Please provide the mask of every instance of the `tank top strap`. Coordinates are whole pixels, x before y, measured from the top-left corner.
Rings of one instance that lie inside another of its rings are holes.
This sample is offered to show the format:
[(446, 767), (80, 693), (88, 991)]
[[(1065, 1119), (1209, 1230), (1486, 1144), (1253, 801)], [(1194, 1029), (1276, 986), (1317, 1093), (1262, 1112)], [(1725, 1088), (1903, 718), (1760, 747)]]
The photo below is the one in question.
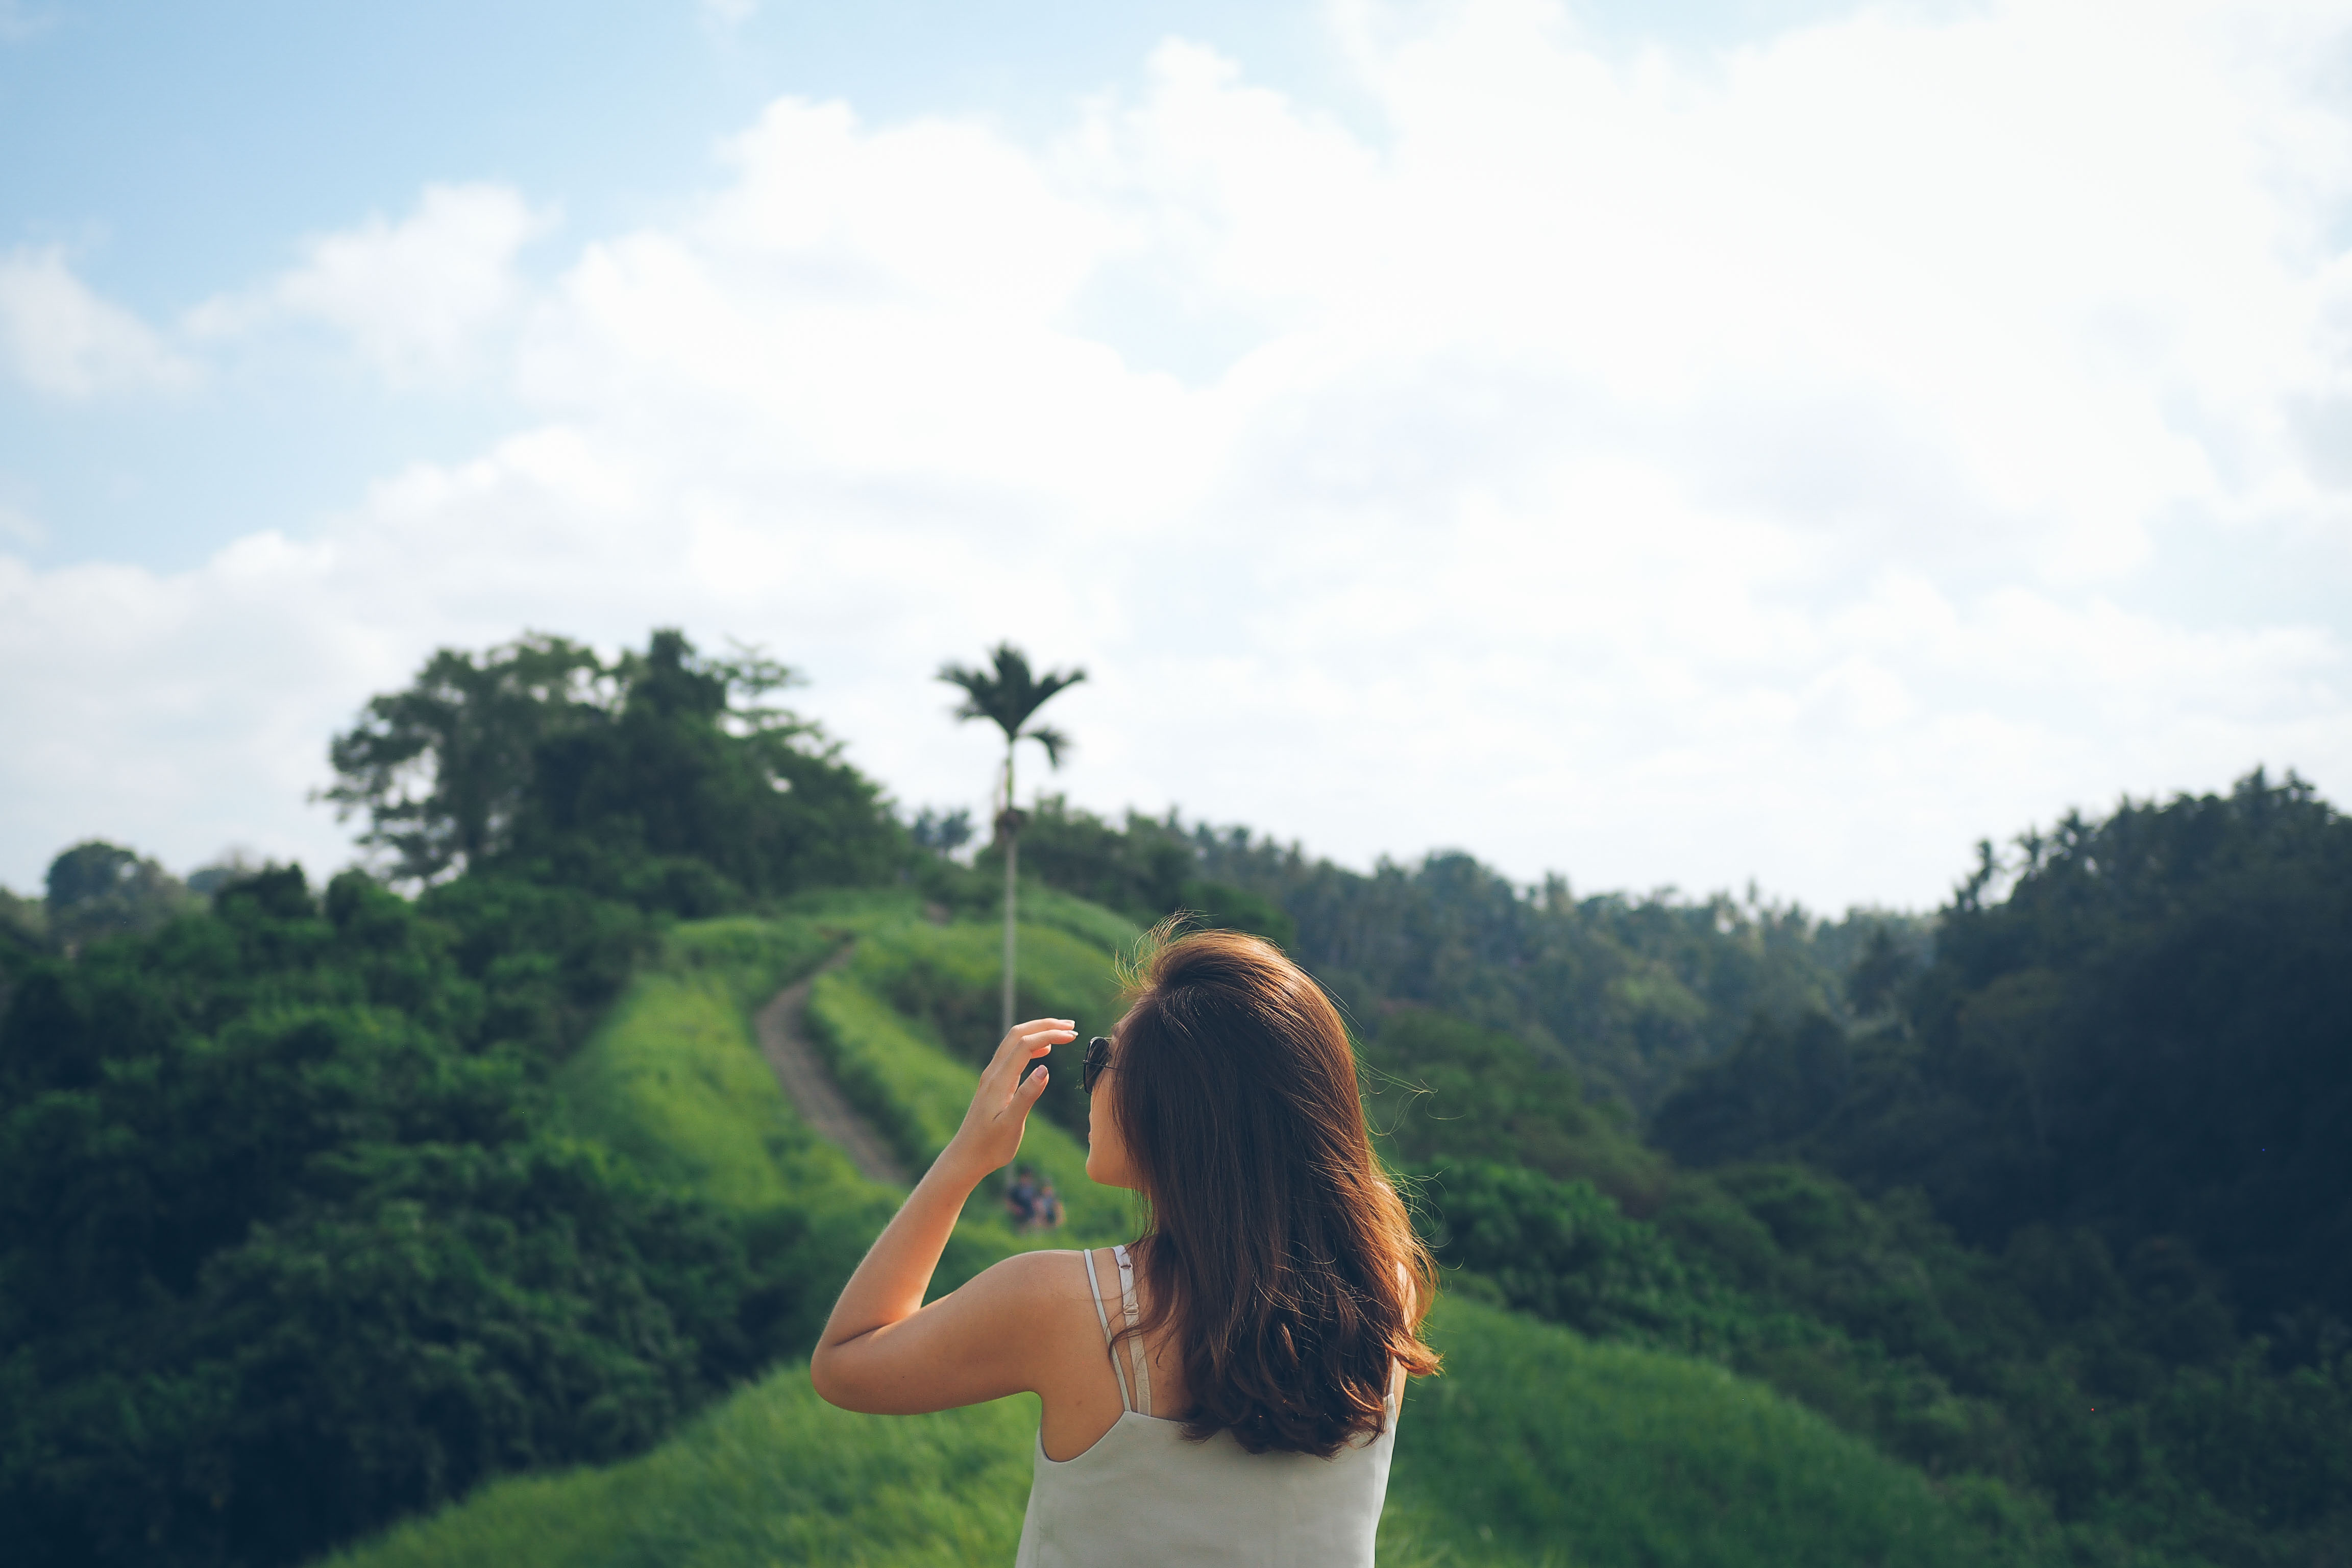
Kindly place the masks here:
[(1107, 1315), (1104, 1299), (1097, 1275), (1094, 1257), (1091, 1249), (1080, 1251), (1079, 1257), (1087, 1279), (1095, 1307), (1118, 1388), (1123, 1412), (1133, 1410), (1126, 1377), (1119, 1364), (1115, 1339)]
[[(1148, 1361), (1139, 1332), (1130, 1332), (1128, 1340), (1135, 1398), (1135, 1410), (1148, 1416), (1152, 1415)], [(1139, 1303), (1135, 1293), (1133, 1266), (1128, 1248), (1122, 1244), (1113, 1249), (1120, 1278), (1122, 1305), (1125, 1322), (1129, 1331), (1137, 1330), (1139, 1321)]]

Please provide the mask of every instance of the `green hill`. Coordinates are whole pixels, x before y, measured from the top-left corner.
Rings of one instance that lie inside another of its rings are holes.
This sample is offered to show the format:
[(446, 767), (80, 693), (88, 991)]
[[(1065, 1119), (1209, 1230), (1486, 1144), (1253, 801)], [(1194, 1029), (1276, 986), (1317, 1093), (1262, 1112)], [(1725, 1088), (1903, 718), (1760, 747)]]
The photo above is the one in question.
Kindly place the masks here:
[[(1768, 1390), (1698, 1363), (1628, 1347), (1602, 1345), (1468, 1300), (1443, 1302), (1433, 1326), (1451, 1363), (1445, 1375), (1414, 1386), (1402, 1425), (1381, 1557), (1389, 1565), (1535, 1563), (1615, 1565), (1950, 1564), (2031, 1561), (2024, 1536), (2001, 1533), (1956, 1499)], [(497, 1481), (459, 1505), (330, 1560), (335, 1568), (700, 1568), (749, 1563), (957, 1564), (1011, 1562), (1024, 1504), (1037, 1415), (1029, 1396), (927, 1417), (859, 1417), (823, 1405), (795, 1362), (707, 1413), (649, 1455), (617, 1466)]]
[[(1433, 1319), (1447, 1373), (1413, 1387), (1402, 1429), (1382, 1551), (1387, 1563), (1981, 1563), (2020, 1557), (2023, 1539), (1989, 1531), (1960, 1501), (1767, 1388), (1696, 1361), (1588, 1339), (1470, 1300), (1449, 1299)], [(949, 1041), (976, 1005), (992, 999), (993, 927), (925, 922), (902, 905), (863, 900), (772, 921), (730, 920), (680, 925), (557, 1080), (568, 1123), (656, 1175), (745, 1207), (798, 1212), (805, 1233), (867, 1234), (890, 1200), (803, 1125), (756, 1055), (747, 1015), (767, 994), (853, 941), (850, 962), (817, 978), (809, 1017), (846, 1085), (913, 1163), (936, 1153), (969, 1098), (973, 1070)], [(916, 1563), (1010, 1561), (1024, 1501), (1036, 1415), (1030, 1398), (914, 1419), (855, 1416), (823, 1405), (794, 1360), (697, 1418), (650, 1454), (616, 1465), (507, 1479), (331, 1560), (349, 1568), (418, 1563), (526, 1567), (807, 1562)], [(1134, 928), (1065, 899), (1061, 927), (1025, 930), (1021, 990), (1045, 1011), (1108, 1018), (1111, 953), (1069, 933), (1078, 915), (1115, 940)], [(1082, 1143), (1041, 1117), (1022, 1156), (1065, 1184), (1075, 1237), (1125, 1234), (1126, 1202), (1084, 1182)], [(942, 1272), (942, 1289), (1022, 1244), (976, 1204)], [(814, 1246), (805, 1258), (829, 1292), (856, 1258), (848, 1245)]]

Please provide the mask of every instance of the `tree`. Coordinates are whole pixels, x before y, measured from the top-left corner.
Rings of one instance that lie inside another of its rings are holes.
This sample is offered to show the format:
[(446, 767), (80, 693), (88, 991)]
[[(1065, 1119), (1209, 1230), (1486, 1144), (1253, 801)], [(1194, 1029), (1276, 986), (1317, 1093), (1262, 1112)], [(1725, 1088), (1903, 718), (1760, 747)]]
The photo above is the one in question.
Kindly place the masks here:
[(1066, 736), (1055, 728), (1030, 723), (1039, 708), (1058, 692), (1086, 679), (1082, 668), (1034, 677), (1024, 654), (1008, 643), (1001, 643), (991, 654), (993, 671), (945, 663), (937, 679), (959, 686), (966, 697), (954, 711), (958, 721), (985, 720), (996, 724), (1006, 737), (1002, 807), (996, 818), (997, 834), (1005, 849), (1004, 960), (1003, 984), (1003, 1027), (1010, 1031), (1014, 1006), (1017, 843), (1022, 819), (1014, 803), (1014, 752), (1021, 739), (1034, 740), (1045, 749), (1050, 765), (1057, 769), (1062, 752), (1071, 745)]
[(142, 858), (132, 850), (93, 839), (69, 848), (57, 857), (46, 874), (47, 933), (70, 953), (90, 941), (108, 936), (152, 931), (195, 906), (186, 889), (152, 859)]
[(815, 727), (770, 700), (797, 677), (753, 649), (709, 658), (677, 630), (656, 630), (644, 652), (625, 652), (609, 663), (567, 639), (536, 634), (487, 652), (437, 651), (408, 689), (373, 698), (353, 730), (335, 739), (330, 755), (340, 779), (325, 797), (371, 818), (361, 842), (390, 850), (394, 879), (425, 883), (493, 867), (688, 915), (707, 915), (803, 886), (875, 879), (896, 867), (905, 841), (871, 783), (845, 763)]
[(972, 836), (970, 812), (963, 808), (943, 813), (925, 806), (909, 826), (910, 834), (918, 846), (941, 855), (949, 855), (970, 840)]
[(339, 781), (320, 796), (337, 805), (339, 820), (364, 809), (371, 819), (360, 843), (391, 852), (390, 874), (398, 880), (426, 881), (478, 864), (507, 847), (533, 785), (537, 745), (581, 710), (594, 706), (605, 670), (591, 649), (563, 637), (529, 632), (515, 642), (476, 655), (446, 647), (434, 653), (408, 689), (371, 698), (354, 729), (332, 739), (330, 755)]

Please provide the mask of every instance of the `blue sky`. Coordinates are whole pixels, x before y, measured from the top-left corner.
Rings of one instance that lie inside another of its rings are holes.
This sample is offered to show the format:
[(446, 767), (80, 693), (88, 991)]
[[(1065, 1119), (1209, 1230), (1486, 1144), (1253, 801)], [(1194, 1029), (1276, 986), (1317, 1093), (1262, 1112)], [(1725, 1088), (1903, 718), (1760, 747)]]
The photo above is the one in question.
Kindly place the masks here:
[[(713, 182), (712, 148), (779, 95), (844, 100), (875, 121), (941, 114), (976, 116), (1035, 139), (1065, 128), (1080, 99), (1138, 80), (1150, 48), (1170, 34), (1209, 40), (1257, 79), (1282, 87), (1377, 139), (1380, 117), (1335, 61), (1318, 5), (1215, 0), (1108, 5), (1057, 0), (824, 5), (574, 4), (427, 1), (388, 8), (249, 3), (173, 7), (119, 1), (47, 5), (19, 1), (0, 33), (0, 145), (19, 150), (0, 189), (0, 235), (19, 244), (62, 246), (92, 288), (149, 318), (167, 318), (286, 264), (300, 238), (408, 206), (429, 181), (510, 184), (562, 215), (557, 230), (522, 260), (544, 268), (561, 260), (561, 238), (659, 219)], [(126, 559), (184, 567), (256, 525), (298, 527), (348, 496), (353, 479), (423, 454), (455, 458), (494, 433), (509, 411), (493, 397), (389, 395), (378, 385), (329, 373), (284, 379), (248, 372), (205, 404), (100, 417), (20, 396), (2, 405), (0, 502), (43, 520), (34, 560)], [(1719, 0), (1703, 5), (1583, 9), (1579, 22), (1614, 50), (1734, 47), (1835, 6)]]
[(2352, 153), (2344, 5), (1129, 5), (148, 6), (13, 0), (0, 28), (0, 882), (25, 888), (64, 843), (103, 834), (190, 866), (233, 845), (326, 866), (349, 853), (312, 790), (329, 731), (430, 651), (545, 626), (618, 647), (659, 623), (761, 642), (811, 677), (803, 699), (907, 804), (977, 804), (986, 748), (941, 721), (928, 671), (1003, 635), (1097, 671), (1069, 718), (1083, 745), (1060, 784), (1082, 802), (1243, 819), (1353, 862), (1460, 844), (1527, 878), (1560, 868), (1584, 886), (1761, 884), (1815, 904), (1935, 902), (1976, 839), (2117, 796), (2220, 786), (2255, 763), (2298, 767), (2341, 798), (2352, 769)]

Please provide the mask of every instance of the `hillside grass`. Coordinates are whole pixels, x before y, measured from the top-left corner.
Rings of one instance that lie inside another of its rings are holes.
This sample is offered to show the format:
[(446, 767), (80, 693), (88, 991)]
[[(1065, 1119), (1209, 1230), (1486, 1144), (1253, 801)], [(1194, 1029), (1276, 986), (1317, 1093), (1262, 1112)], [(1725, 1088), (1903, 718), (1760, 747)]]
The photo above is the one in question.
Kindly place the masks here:
[(1097, 949), (1115, 954), (1131, 955), (1144, 932), (1136, 922), (1100, 905), (1038, 883), (1024, 881), (1020, 888), (1018, 911), (1026, 923), (1052, 928)]
[(379, 1540), (329, 1560), (339, 1568), (723, 1568), (798, 1563), (887, 1564), (943, 1568), (1013, 1561), (1025, 1500), (1036, 1404), (1030, 1396), (925, 1417), (862, 1418), (824, 1405), (809, 1386), (804, 1363), (785, 1367), (695, 1420), (654, 1452), (617, 1466), (499, 1481), (442, 1514), (400, 1525)]
[[(912, 1017), (930, 1020), (938, 1033), (937, 1043), (976, 1066), (1001, 1037), (1002, 927), (968, 922), (941, 925), (917, 921), (877, 925), (861, 941), (850, 971), (873, 993)], [(1019, 926), (1015, 994), (1018, 1017), (1073, 1017), (1084, 1035), (1108, 1033), (1125, 1007), (1115, 963), (1139, 933), (1125, 921), (1102, 910), (1102, 920), (1115, 937), (1124, 933), (1124, 947), (1098, 942), (1055, 924), (1024, 922)], [(1079, 903), (1065, 895), (1055, 895), (1061, 904)]]
[(1475, 1300), (1450, 1298), (1432, 1318), (1433, 1341), (1447, 1357), (1443, 1375), (1415, 1384), (1401, 1429), (1391, 1497), (1436, 1540), (1464, 1550), (1495, 1550), (1510, 1561), (1573, 1563), (1582, 1568), (1729, 1568), (1741, 1564), (1905, 1564), (1908, 1568), (2040, 1561), (2047, 1544), (2023, 1526), (1989, 1530), (1973, 1487), (1954, 1495), (1769, 1388), (1707, 1363), (1619, 1343), (1597, 1342)]
[[(1450, 1358), (1445, 1374), (1413, 1384), (1402, 1424), (1380, 1558), (1392, 1567), (1547, 1563), (1585, 1568), (1848, 1568), (2021, 1563), (2035, 1560), (2025, 1536), (1993, 1533), (1921, 1478), (1769, 1391), (1704, 1364), (1624, 1346), (1601, 1344), (1468, 1300), (1447, 1300), (1433, 1317), (1434, 1338)], [(924, 1417), (860, 1417), (824, 1405), (796, 1363), (700, 1416), (656, 1451), (623, 1465), (499, 1481), (457, 1506), (331, 1560), (336, 1568), (696, 1568), (792, 1563), (928, 1565), (1011, 1562), (1025, 1502), (1037, 1411), (1029, 1395)]]
[(558, 1116), (567, 1131), (620, 1152), (650, 1177), (746, 1211), (868, 1199), (882, 1190), (858, 1174), (847, 1156), (808, 1127), (783, 1095), (755, 1042), (750, 1014), (773, 993), (813, 970), (839, 945), (839, 938), (805, 921), (724, 920), (683, 924), (667, 934), (656, 962), (636, 975), (594, 1032), (556, 1074), (553, 1086)]

